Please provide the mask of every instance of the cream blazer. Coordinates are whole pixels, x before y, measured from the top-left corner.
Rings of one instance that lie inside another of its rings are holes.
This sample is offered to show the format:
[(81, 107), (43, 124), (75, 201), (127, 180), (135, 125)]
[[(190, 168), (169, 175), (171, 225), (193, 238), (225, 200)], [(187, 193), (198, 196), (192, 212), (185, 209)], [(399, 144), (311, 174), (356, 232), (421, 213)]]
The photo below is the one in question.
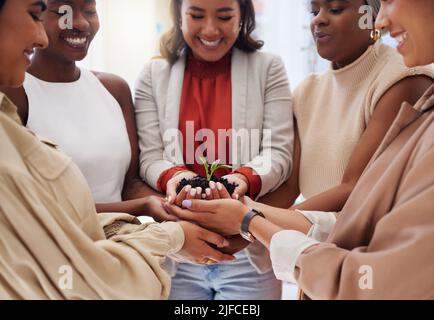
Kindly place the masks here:
[[(232, 59), (232, 128), (236, 133), (246, 130), (250, 133), (256, 130), (259, 134), (256, 142), (250, 137), (232, 145), (232, 155), (231, 160), (235, 169), (244, 166), (253, 168), (261, 177), (262, 187), (259, 197), (277, 189), (289, 176), (291, 171), (294, 134), (292, 99), (285, 67), (281, 59), (277, 56), (260, 52), (246, 53), (234, 48)], [(135, 108), (140, 148), (140, 167), (141, 177), (157, 191), (157, 181), (164, 171), (178, 165), (184, 165), (182, 149), (182, 140), (177, 134), (169, 134), (170, 140), (164, 138), (170, 133), (178, 132), (179, 124), (180, 103), (187, 55), (185, 51), (173, 66), (163, 59), (152, 60), (146, 64), (136, 84), (135, 97)], [(179, 152), (172, 152), (175, 148)]]

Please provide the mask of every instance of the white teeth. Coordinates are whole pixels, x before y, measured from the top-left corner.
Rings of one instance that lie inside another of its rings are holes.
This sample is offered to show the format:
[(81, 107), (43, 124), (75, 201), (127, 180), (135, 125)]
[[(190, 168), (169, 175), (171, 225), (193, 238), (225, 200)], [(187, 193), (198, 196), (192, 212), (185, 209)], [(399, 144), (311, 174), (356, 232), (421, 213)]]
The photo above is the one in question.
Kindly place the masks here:
[(65, 41), (72, 45), (77, 46), (82, 45), (86, 43), (87, 39), (86, 37), (80, 38), (74, 38), (68, 37), (64, 39), (66, 40)]
[(208, 41), (204, 39), (200, 38), (200, 41), (206, 46), (211, 47), (215, 47), (219, 45), (221, 41), (221, 39), (214, 41)]

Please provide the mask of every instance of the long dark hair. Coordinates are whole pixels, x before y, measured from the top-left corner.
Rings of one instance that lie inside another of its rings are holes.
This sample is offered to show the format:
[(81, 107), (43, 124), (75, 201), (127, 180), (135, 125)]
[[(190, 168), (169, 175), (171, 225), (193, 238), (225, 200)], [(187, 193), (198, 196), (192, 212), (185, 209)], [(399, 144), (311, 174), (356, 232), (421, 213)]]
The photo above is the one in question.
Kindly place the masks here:
[[(171, 0), (170, 8), (173, 26), (162, 38), (160, 44), (160, 50), (161, 56), (167, 60), (172, 64), (177, 61), (182, 51), (186, 46), (186, 45), (179, 22), (181, 19), (181, 12), (182, 0)], [(237, 0), (240, 6), (242, 29), (234, 46), (245, 52), (254, 52), (262, 48), (265, 42), (256, 40), (251, 36), (256, 27), (256, 23), (254, 6), (252, 0)]]

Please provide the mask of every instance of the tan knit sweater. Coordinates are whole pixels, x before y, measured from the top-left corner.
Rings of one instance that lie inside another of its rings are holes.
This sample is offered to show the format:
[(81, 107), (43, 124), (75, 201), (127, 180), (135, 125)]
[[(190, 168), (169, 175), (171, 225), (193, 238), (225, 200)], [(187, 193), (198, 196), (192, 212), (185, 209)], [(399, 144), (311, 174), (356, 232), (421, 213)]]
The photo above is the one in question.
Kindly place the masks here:
[(367, 50), (358, 60), (342, 69), (336, 70), (331, 69), (323, 75), (311, 75), (294, 91), (294, 110), (297, 121), (302, 151), (301, 155), (299, 180), (300, 190), (305, 198), (309, 198), (340, 184), (350, 158), (362, 135), (367, 126), (377, 104), (386, 91), (399, 81), (409, 76), (423, 74), (434, 78), (434, 70), (430, 67), (407, 68), (403, 63), (401, 56), (392, 48), (378, 42)]

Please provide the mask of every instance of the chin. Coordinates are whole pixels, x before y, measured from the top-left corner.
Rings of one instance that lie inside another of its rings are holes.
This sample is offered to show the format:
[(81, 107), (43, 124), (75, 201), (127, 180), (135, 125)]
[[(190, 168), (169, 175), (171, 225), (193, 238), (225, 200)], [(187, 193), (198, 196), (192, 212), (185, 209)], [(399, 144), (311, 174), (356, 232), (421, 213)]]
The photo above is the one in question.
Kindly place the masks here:
[(431, 62), (420, 57), (419, 57), (415, 54), (405, 54), (407, 55), (403, 55), (404, 64), (408, 67), (411, 68), (419, 66), (422, 66), (430, 64)]
[(337, 56), (336, 55), (326, 51), (327, 50), (318, 50), (318, 54), (322, 59), (330, 61), (333, 61), (333, 57)]
[(9, 80), (7, 84), (5, 84), (5, 86), (13, 88), (18, 88), (22, 86), (24, 82), (25, 78), (25, 75), (23, 71), (21, 74), (15, 76)]
[(404, 57), (404, 63), (408, 68), (412, 68), (418, 66), (417, 62), (413, 59), (410, 57)]

